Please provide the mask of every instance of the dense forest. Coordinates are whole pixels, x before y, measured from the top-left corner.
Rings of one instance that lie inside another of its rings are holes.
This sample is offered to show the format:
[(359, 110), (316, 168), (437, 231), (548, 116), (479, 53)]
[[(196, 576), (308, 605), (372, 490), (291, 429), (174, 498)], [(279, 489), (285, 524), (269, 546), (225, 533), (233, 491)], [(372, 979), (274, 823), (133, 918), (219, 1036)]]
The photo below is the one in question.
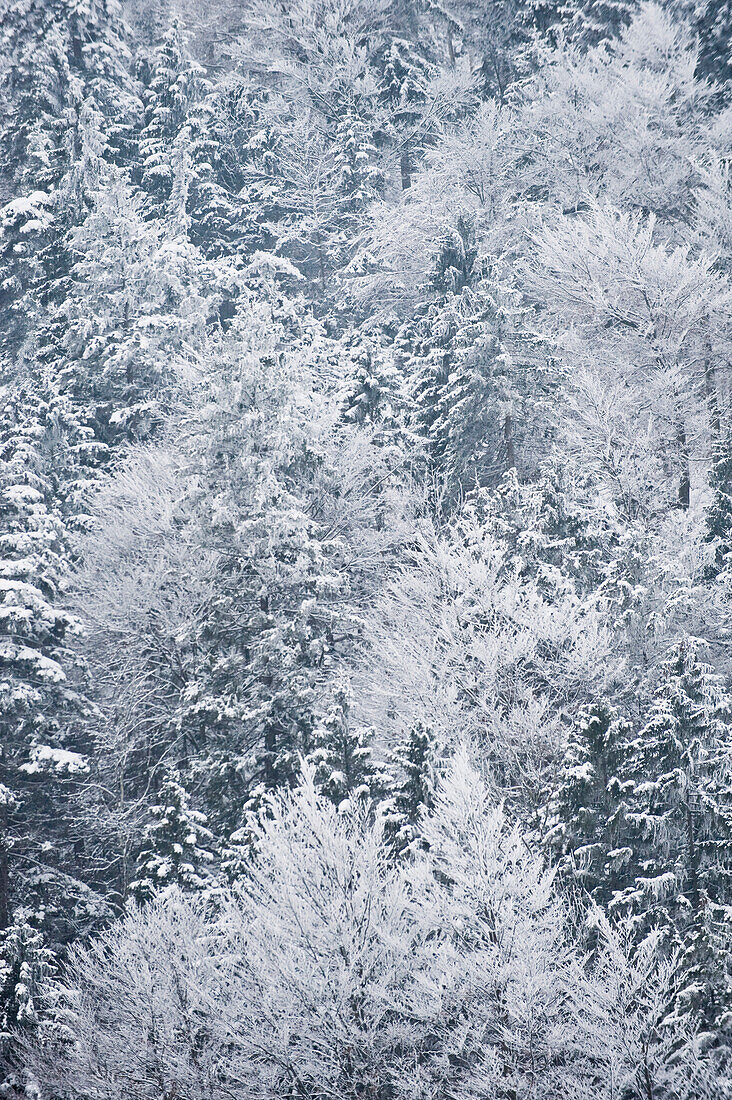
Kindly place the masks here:
[(6, 1100), (725, 1100), (732, 1090), (732, 2), (716, 0), (1, 0), (0, 22), (0, 1096)]

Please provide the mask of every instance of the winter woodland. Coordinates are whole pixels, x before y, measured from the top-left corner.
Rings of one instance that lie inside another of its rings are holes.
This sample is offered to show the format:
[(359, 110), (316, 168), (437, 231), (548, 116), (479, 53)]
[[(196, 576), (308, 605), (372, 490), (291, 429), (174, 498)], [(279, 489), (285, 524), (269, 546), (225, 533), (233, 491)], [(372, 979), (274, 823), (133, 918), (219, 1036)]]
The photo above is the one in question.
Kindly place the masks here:
[(1, 0), (0, 21), (0, 1095), (1, 1100), (731, 1100), (732, 1062), (732, 0)]

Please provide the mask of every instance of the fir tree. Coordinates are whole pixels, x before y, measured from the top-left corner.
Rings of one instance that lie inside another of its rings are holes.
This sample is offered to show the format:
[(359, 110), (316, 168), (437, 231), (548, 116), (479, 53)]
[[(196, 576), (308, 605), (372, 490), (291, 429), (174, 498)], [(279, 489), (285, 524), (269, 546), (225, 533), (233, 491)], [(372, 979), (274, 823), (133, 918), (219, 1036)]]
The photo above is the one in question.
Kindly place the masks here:
[(351, 716), (352, 700), (350, 685), (343, 682), (334, 689), (333, 702), (326, 716), (315, 726), (312, 739), (313, 747), (307, 758), (313, 769), (313, 781), (317, 789), (338, 808), (351, 799), (375, 796), (378, 779), (371, 752), (370, 731), (362, 727), (354, 728)]
[(686, 637), (671, 648), (663, 667), (663, 679), (648, 722), (626, 746), (632, 786), (627, 796), (626, 818), (633, 837), (633, 883), (616, 894), (612, 904), (622, 910), (628, 908), (645, 924), (655, 922), (685, 940), (686, 974), (679, 1001), (711, 1022), (724, 1012), (725, 956), (730, 937), (729, 908), (732, 895), (732, 779), (728, 697), (718, 676), (700, 659), (698, 643)]
[(177, 773), (171, 773), (162, 784), (157, 801), (149, 810), (150, 820), (145, 829), (137, 864), (137, 878), (130, 884), (130, 891), (138, 901), (147, 901), (160, 890), (176, 884), (185, 890), (202, 890), (210, 881), (209, 865), (214, 856), (211, 850), (213, 835), (207, 827), (207, 816), (191, 807), (189, 797)]
[(437, 783), (437, 751), (433, 732), (423, 721), (419, 720), (413, 724), (403, 742), (389, 754), (387, 792), (384, 804), (387, 837), (395, 854), (399, 856), (410, 850), (419, 839), (421, 823), (424, 815), (433, 810)]
[[(42, 894), (54, 880), (51, 865), (63, 863), (69, 788), (89, 770), (78, 739), (69, 739), (67, 725), (71, 718), (85, 712), (87, 705), (79, 695), (70, 674), (74, 661), (68, 645), (80, 623), (61, 606), (60, 598), (71, 553), (61, 506), (63, 491), (54, 499), (60, 483), (69, 491), (76, 462), (73, 448), (87, 442), (65, 436), (68, 428), (49, 405), (28, 391), (6, 396), (0, 431), (3, 464), (0, 485), (0, 609), (3, 626), (0, 653), (0, 721), (3, 749), (0, 767), (3, 795), (0, 852), (0, 927), (8, 923), (12, 897), (28, 900), (36, 895), (36, 877)], [(25, 872), (15, 867), (16, 860), (46, 851), (41, 861), (49, 871), (35, 875), (32, 856)], [(52, 838), (62, 839), (56, 850)]]
[(190, 109), (204, 94), (207, 86), (202, 69), (187, 56), (180, 26), (174, 21), (166, 38), (156, 51), (151, 66), (150, 78), (144, 93), (144, 118), (138, 141), (139, 175), (141, 185), (150, 196), (150, 213), (160, 214), (172, 193), (174, 173), (174, 146), (185, 124)]
[(94, 197), (94, 205), (85, 219), (69, 236), (74, 259), (66, 296), (52, 312), (42, 336), (44, 361), (55, 370), (65, 391), (88, 410), (99, 439), (106, 443), (122, 436), (147, 437), (159, 422), (163, 384), (174, 379), (176, 362), (181, 363), (204, 333), (207, 310), (197, 273), (200, 260), (175, 226), (145, 222), (142, 196), (133, 193), (118, 175), (111, 174)]
[(57, 967), (53, 954), (45, 944), (43, 937), (30, 920), (31, 914), (29, 910), (21, 908), (14, 913), (12, 923), (2, 931), (0, 943), (0, 1003), (2, 1007), (2, 1016), (0, 1020), (0, 1037), (6, 1044), (13, 1029), (32, 1027), (38, 1023), (44, 1007), (44, 985)]
[(624, 795), (631, 784), (625, 779), (623, 753), (631, 728), (612, 706), (600, 701), (583, 709), (572, 727), (547, 807), (544, 841), (585, 890), (600, 904), (605, 904), (625, 881), (625, 868), (634, 853), (627, 845), (627, 826), (624, 819)]
[(732, 441), (728, 441), (717, 449), (709, 476), (709, 480), (713, 495), (706, 513), (706, 525), (705, 540), (714, 545), (714, 559), (706, 568), (707, 579), (713, 579), (727, 568), (730, 554), (732, 550)]

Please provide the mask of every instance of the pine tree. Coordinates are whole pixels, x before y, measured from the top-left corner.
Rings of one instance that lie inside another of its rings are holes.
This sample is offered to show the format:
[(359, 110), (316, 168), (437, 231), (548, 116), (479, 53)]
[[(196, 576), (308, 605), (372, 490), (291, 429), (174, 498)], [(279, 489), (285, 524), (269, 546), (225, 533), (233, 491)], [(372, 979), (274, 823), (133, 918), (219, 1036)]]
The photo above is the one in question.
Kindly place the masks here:
[(377, 150), (373, 138), (371, 128), (366, 121), (352, 111), (347, 113), (343, 119), (339, 120), (335, 141), (338, 152), (338, 168), (341, 186), (348, 197), (348, 204), (355, 213), (361, 210), (379, 193), (383, 184), (382, 174), (376, 161)]
[(546, 809), (544, 842), (559, 858), (560, 863), (592, 898), (600, 904), (606, 904), (625, 881), (626, 866), (634, 853), (627, 845), (627, 826), (624, 819), (624, 796), (630, 783), (624, 779), (623, 752), (632, 728), (614, 707), (603, 701), (584, 707), (572, 728)]
[(352, 698), (350, 684), (343, 682), (334, 688), (332, 705), (323, 719), (315, 725), (312, 737), (313, 748), (306, 758), (313, 768), (313, 781), (317, 789), (338, 808), (351, 799), (376, 796), (378, 787), (378, 775), (372, 757), (370, 730), (363, 727), (354, 728), (351, 716)]
[(25, 190), (47, 190), (57, 182), (63, 170), (64, 150), (64, 112), (70, 92), (71, 70), (69, 56), (68, 30), (61, 17), (60, 5), (39, 0), (17, 0), (4, 9), (2, 23), (3, 56), (7, 59), (2, 76), (2, 127), (0, 143), (3, 176)]
[(149, 81), (144, 93), (144, 117), (138, 140), (139, 180), (143, 188), (150, 196), (149, 213), (158, 215), (164, 210), (172, 191), (174, 175), (174, 147), (185, 124), (189, 111), (205, 93), (207, 86), (202, 68), (190, 59), (186, 52), (179, 23), (174, 22), (164, 41), (157, 49), (152, 61)]
[(377, 54), (375, 63), (380, 75), (381, 96), (389, 112), (389, 125), (390, 135), (399, 153), (399, 167), (402, 191), (411, 187), (416, 157), (419, 153), (421, 142), (417, 135), (419, 119), (424, 105), (428, 81), (435, 69), (417, 45), (407, 39), (395, 36), (391, 38)]
[(219, 118), (220, 97), (212, 92), (189, 107), (184, 124), (176, 143), (185, 146), (190, 162), (187, 209), (190, 219), (190, 240), (208, 257), (216, 257), (241, 250), (245, 217), (241, 199), (225, 186), (226, 173), (223, 124)]
[(383, 807), (386, 818), (386, 836), (396, 856), (409, 852), (419, 839), (421, 822), (424, 815), (433, 809), (437, 782), (437, 750), (433, 732), (423, 721), (419, 720), (413, 724), (403, 742), (389, 754), (387, 769), (387, 792)]
[(187, 891), (204, 889), (210, 882), (209, 866), (213, 858), (212, 845), (214, 836), (208, 828), (206, 815), (192, 808), (188, 794), (177, 773), (173, 772), (163, 782), (156, 803), (150, 807), (149, 814), (151, 819), (145, 828), (137, 863), (137, 878), (130, 885), (131, 894), (139, 901), (149, 900), (160, 890), (176, 884)]

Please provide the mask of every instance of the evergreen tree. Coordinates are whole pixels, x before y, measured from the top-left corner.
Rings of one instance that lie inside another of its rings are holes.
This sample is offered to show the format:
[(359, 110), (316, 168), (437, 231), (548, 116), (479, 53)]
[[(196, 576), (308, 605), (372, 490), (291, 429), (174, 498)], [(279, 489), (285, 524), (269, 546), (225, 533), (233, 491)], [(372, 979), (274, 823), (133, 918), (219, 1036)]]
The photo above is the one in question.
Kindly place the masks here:
[(139, 901), (149, 900), (161, 889), (176, 885), (187, 891), (204, 889), (210, 882), (209, 865), (213, 858), (212, 846), (213, 835), (207, 827), (207, 816), (191, 807), (188, 794), (176, 773), (170, 773), (162, 784), (156, 804), (150, 807), (149, 814), (151, 819), (145, 828), (137, 864), (137, 878), (130, 885), (131, 894)]
[(725, 84), (732, 75), (729, 44), (732, 33), (732, 7), (727, 0), (704, 0), (693, 6), (694, 23), (693, 28), (699, 40), (698, 64), (697, 71), (699, 75), (720, 84)]
[(175, 226), (145, 222), (142, 196), (131, 191), (114, 173), (95, 196), (93, 209), (69, 237), (74, 257), (66, 297), (57, 304), (43, 333), (43, 358), (56, 372), (65, 391), (86, 408), (100, 440), (107, 442), (123, 436), (147, 437), (159, 422), (163, 384), (174, 383), (176, 366), (182, 363), (204, 334), (207, 309), (198, 275), (201, 261)]
[(3, 13), (2, 30), (6, 59), (0, 89), (4, 115), (0, 137), (1, 170), (22, 191), (51, 189), (57, 185), (68, 164), (70, 150), (65, 138), (69, 121), (85, 101), (92, 99), (105, 116), (111, 137), (135, 116), (138, 106), (135, 86), (130, 76), (131, 58), (126, 40), (127, 34), (117, 0), (11, 0)]
[(144, 94), (144, 117), (138, 140), (139, 180), (143, 188), (150, 196), (149, 213), (160, 214), (164, 209), (173, 189), (174, 169), (174, 146), (185, 124), (190, 109), (205, 93), (207, 86), (202, 68), (190, 59), (186, 52), (179, 24), (174, 21), (165, 39), (155, 52), (151, 65), (149, 79)]
[(190, 240), (209, 258), (240, 251), (245, 230), (244, 225), (245, 217), (241, 200), (226, 185), (225, 131), (218, 116), (220, 97), (212, 92), (189, 107), (184, 125), (176, 142), (186, 148), (190, 164), (188, 186), (187, 209), (190, 219)]
[(390, 753), (388, 763), (387, 794), (384, 805), (386, 820), (386, 833), (396, 856), (409, 852), (419, 839), (422, 819), (425, 814), (433, 810), (437, 783), (437, 751), (433, 732), (422, 720), (417, 720), (411, 727), (403, 742)]
[(317, 789), (338, 808), (351, 799), (376, 796), (378, 789), (378, 775), (372, 759), (371, 732), (363, 727), (354, 727), (350, 715), (352, 700), (350, 685), (346, 681), (336, 686), (333, 693), (333, 702), (327, 714), (314, 728), (312, 738), (313, 747), (307, 758), (313, 769), (313, 781)]
[[(0, 931), (0, 1067), (6, 1068), (6, 1057), (11, 1054), (14, 1035), (19, 1031), (26, 1034), (37, 1027), (49, 1005), (50, 997), (50, 979), (57, 967), (53, 953), (45, 944), (42, 934), (31, 921), (31, 912), (21, 907), (13, 915), (12, 923)], [(13, 1080), (2, 1082), (7, 1087)]]
[(698, 643), (686, 637), (671, 648), (663, 667), (663, 679), (648, 722), (625, 747), (632, 786), (627, 795), (626, 818), (633, 838), (632, 884), (616, 894), (612, 904), (621, 910), (629, 908), (645, 926), (654, 922), (683, 938), (687, 969), (679, 1001), (711, 1022), (725, 1013), (725, 959), (730, 937), (729, 909), (732, 892), (732, 756), (728, 721), (729, 701), (718, 675), (700, 659)]
[(27, 901), (45, 897), (58, 883), (54, 868), (62, 868), (68, 856), (70, 797), (75, 782), (90, 770), (78, 732), (72, 737), (69, 722), (87, 710), (87, 704), (77, 692), (71, 672), (74, 660), (69, 644), (80, 623), (62, 607), (61, 599), (70, 553), (62, 509), (65, 493), (74, 493), (71, 473), (89, 444), (82, 431), (76, 440), (51, 403), (44, 402), (31, 390), (6, 395), (0, 431), (2, 462), (0, 506), (0, 611), (3, 625), (0, 649), (0, 721), (3, 749), (0, 765), (2, 791), (2, 836), (0, 840), (0, 928), (8, 925), (12, 899)]
[(706, 573), (708, 579), (713, 579), (728, 567), (729, 556), (732, 551), (732, 441), (728, 440), (717, 449), (709, 476), (709, 480), (713, 495), (706, 513), (706, 525), (705, 540), (714, 545), (714, 560), (707, 566)]
[(558, 856), (560, 863), (599, 904), (606, 904), (625, 880), (626, 866), (634, 853), (627, 843), (627, 827), (624, 817), (624, 797), (630, 784), (624, 777), (624, 750), (632, 728), (612, 706), (601, 702), (584, 707), (572, 728), (546, 810), (544, 842)]

